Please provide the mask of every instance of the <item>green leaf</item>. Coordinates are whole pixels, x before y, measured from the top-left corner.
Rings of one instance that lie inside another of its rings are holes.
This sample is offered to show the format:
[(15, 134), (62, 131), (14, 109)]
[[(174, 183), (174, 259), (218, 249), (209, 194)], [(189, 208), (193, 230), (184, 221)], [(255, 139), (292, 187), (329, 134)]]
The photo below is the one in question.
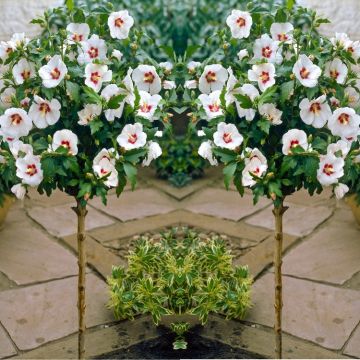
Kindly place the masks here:
[(291, 81), (284, 83), (281, 86), (281, 102), (283, 103), (290, 98), (290, 96), (294, 88), (294, 82), (292, 79)]
[(262, 120), (258, 121), (258, 125), (259, 127), (264, 133), (269, 134), (271, 123), (266, 119), (260, 119)]
[(276, 93), (278, 87), (275, 85), (276, 86), (271, 86), (271, 87), (266, 89), (259, 97), (258, 100), (258, 104), (259, 106), (265, 103), (267, 103), (272, 102), (274, 94)]
[(128, 162), (124, 162), (123, 166), (126, 176), (131, 184), (132, 190), (134, 190), (136, 183), (137, 168), (132, 164)]
[(170, 59), (175, 59), (175, 53), (173, 47), (165, 45), (161, 45), (160, 48)]
[(79, 23), (84, 23), (86, 19), (85, 18), (84, 12), (81, 9), (77, 8), (76, 10), (73, 19), (74, 17), (74, 22)]
[(189, 46), (188, 46), (185, 52), (185, 57), (184, 55), (185, 60), (186, 60), (190, 59), (193, 54), (202, 46), (198, 45), (191, 45)]
[(279, 8), (276, 13), (275, 17), (275, 21), (278, 22), (283, 23), (287, 21), (287, 15), (283, 8)]
[(287, 1), (286, 5), (288, 10), (291, 11), (293, 8), (295, 4), (295, 0), (287, 0)]
[(90, 130), (92, 135), (96, 134), (104, 125), (101, 120), (93, 120), (89, 122), (89, 124)]
[(121, 102), (125, 99), (126, 95), (118, 95), (111, 97), (107, 104), (107, 107), (110, 109), (118, 109), (120, 106)]
[(80, 87), (79, 85), (73, 82), (67, 81), (66, 83), (67, 93), (71, 100), (72, 100), (76, 103), (79, 103), (80, 99), (79, 93)]
[(231, 181), (235, 173), (237, 167), (237, 163), (236, 162), (232, 162), (225, 166), (223, 170), (224, 178), (224, 182), (226, 189), (228, 189)]
[(147, 153), (147, 149), (141, 148), (137, 149), (135, 149), (127, 151), (124, 155), (125, 160), (131, 163), (137, 163), (139, 160), (139, 158), (144, 157)]
[(239, 94), (234, 94), (235, 98), (239, 101), (240, 105), (243, 109), (249, 109), (253, 108), (253, 104), (251, 99), (248, 96)]
[(97, 93), (91, 88), (87, 86), (84, 86), (82, 87), (85, 95), (87, 99), (88, 103), (97, 104), (101, 104), (102, 100), (99, 94)]
[(229, 149), (219, 148), (213, 148), (213, 154), (220, 157), (222, 162), (226, 164), (232, 161), (235, 161), (237, 157), (237, 154), (233, 151)]
[(66, 5), (69, 11), (72, 11), (74, 8), (74, 0), (66, 0)]

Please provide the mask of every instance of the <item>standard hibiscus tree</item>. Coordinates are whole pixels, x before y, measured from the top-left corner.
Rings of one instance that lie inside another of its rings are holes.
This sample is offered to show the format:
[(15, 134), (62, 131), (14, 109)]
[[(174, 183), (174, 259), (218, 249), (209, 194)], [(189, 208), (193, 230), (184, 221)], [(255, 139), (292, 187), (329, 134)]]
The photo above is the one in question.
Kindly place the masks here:
[[(0, 107), (1, 172), (5, 174), (4, 187), (11, 187), (16, 196), (23, 197), (29, 187), (36, 187), (39, 192), (49, 195), (57, 188), (76, 198), (77, 207), (73, 207), (78, 219), (79, 291), (79, 358), (85, 358), (84, 340), (85, 284), (85, 221), (88, 200), (99, 195), (105, 204), (109, 189), (115, 188), (117, 195), (121, 194), (128, 180), (134, 188), (136, 182), (137, 164), (147, 166), (163, 152), (156, 140), (157, 126), (168, 126), (170, 99), (176, 99), (175, 86), (171, 71), (166, 71), (143, 51), (138, 50), (143, 33), (134, 27), (134, 21), (127, 9), (116, 11), (110, 4), (88, 14), (73, 6), (73, 1), (67, 1), (67, 7), (48, 11), (41, 17), (32, 21), (43, 28), (42, 35), (30, 41), (24, 34), (15, 34), (9, 42), (1, 42), (0, 49), (1, 77)], [(66, 22), (64, 28), (55, 25)]]
[(192, 118), (202, 130), (198, 131), (204, 140), (198, 152), (213, 165), (223, 162), (226, 187), (233, 180), (240, 194), (247, 188), (251, 189), (255, 202), (264, 195), (273, 201), (275, 221), (275, 305), (276, 357), (282, 356), (281, 320), (282, 298), (281, 268), (283, 215), (287, 208), (283, 203), (286, 197), (303, 188), (311, 195), (321, 192), (324, 187), (332, 186), (337, 197), (343, 197), (349, 187), (343, 183), (346, 179), (346, 164), (358, 154), (360, 129), (359, 102), (359, 77), (356, 66), (359, 62), (360, 42), (351, 40), (346, 34), (337, 34), (330, 39), (320, 36), (317, 30), (327, 20), (318, 17), (314, 11), (293, 7), (289, 1), (287, 7), (278, 7), (274, 13), (261, 13), (258, 7), (249, 4), (247, 11), (233, 10), (226, 21), (227, 27), (217, 32), (221, 48), (203, 64), (193, 62), (188, 64), (189, 74), (185, 86), (189, 102), (193, 105)]

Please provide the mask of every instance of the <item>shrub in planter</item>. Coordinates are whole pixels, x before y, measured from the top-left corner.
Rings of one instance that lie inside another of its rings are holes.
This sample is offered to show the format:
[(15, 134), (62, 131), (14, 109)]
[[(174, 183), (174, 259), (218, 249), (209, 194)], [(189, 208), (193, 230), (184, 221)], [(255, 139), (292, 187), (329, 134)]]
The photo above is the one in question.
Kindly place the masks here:
[[(339, 197), (345, 194), (344, 166), (347, 158), (353, 156), (360, 130), (360, 117), (357, 112), (359, 99), (358, 76), (355, 66), (359, 61), (360, 51), (359, 43), (351, 41), (346, 34), (337, 34), (331, 39), (319, 36), (316, 29), (327, 20), (318, 17), (314, 12), (301, 8), (292, 8), (293, 2), (288, 1), (288, 7), (279, 7), (275, 12), (264, 14), (253, 9), (249, 11), (233, 10), (229, 15), (221, 35), (228, 44), (203, 63), (194, 66), (193, 78), (188, 80), (190, 101), (193, 105), (193, 115), (201, 128), (203, 141), (198, 152), (213, 165), (224, 164), (224, 180), (227, 188), (232, 180), (241, 196), (246, 188), (252, 189), (255, 203), (260, 197), (265, 196), (272, 200), (275, 219), (275, 306), (276, 356), (281, 358), (281, 326), (282, 290), (281, 275), (283, 226), (282, 219), (287, 207), (283, 204), (286, 197), (303, 188), (311, 194), (319, 193), (327, 186), (332, 186)], [(310, 25), (305, 27), (294, 26), (303, 17), (311, 20)]]
[(113, 267), (112, 275), (108, 280), (111, 293), (110, 307), (114, 309), (115, 316), (119, 319), (132, 319), (139, 314), (151, 314), (153, 321), (157, 325), (167, 317), (171, 315), (171, 328), (177, 335), (173, 345), (174, 349), (186, 349), (187, 344), (184, 335), (191, 324), (187, 321), (181, 321), (183, 315), (195, 315), (204, 326), (210, 313), (220, 313), (229, 318), (241, 319), (250, 305), (250, 286), (252, 281), (249, 276), (247, 267), (233, 267), (232, 262), (232, 257), (223, 240), (215, 236), (203, 242), (194, 231), (187, 229), (182, 230), (182, 235), (177, 234), (177, 229), (167, 232), (163, 233), (160, 240), (142, 237), (135, 244), (134, 250), (130, 251), (128, 258), (128, 268)]
[[(78, 219), (79, 295), (79, 358), (85, 357), (84, 335), (85, 327), (84, 317), (85, 307), (85, 219), (87, 212), (87, 201), (98, 195), (106, 205), (108, 190), (115, 187), (117, 195), (121, 194), (128, 180), (134, 188), (136, 182), (137, 166), (141, 163), (146, 166), (161, 154), (161, 149), (156, 140), (157, 124), (168, 118), (167, 112), (174, 93), (174, 83), (168, 80), (166, 71), (144, 52), (140, 51), (138, 44), (143, 33), (133, 28), (134, 21), (127, 10), (116, 11), (111, 5), (88, 13), (78, 8), (69, 0), (66, 8), (57, 8), (32, 21), (43, 27), (43, 35), (31, 40), (23, 34), (15, 34), (10, 41), (1, 43), (1, 105), (0, 130), (9, 148), (15, 155), (17, 196), (22, 197), (29, 186), (34, 187), (41, 193), (51, 194), (53, 190), (59, 189), (74, 197), (77, 205), (74, 209)], [(49, 22), (60, 17), (67, 27), (52, 27)], [(8, 162), (3, 170), (13, 173), (14, 164)], [(163, 126), (169, 126), (167, 121)]]

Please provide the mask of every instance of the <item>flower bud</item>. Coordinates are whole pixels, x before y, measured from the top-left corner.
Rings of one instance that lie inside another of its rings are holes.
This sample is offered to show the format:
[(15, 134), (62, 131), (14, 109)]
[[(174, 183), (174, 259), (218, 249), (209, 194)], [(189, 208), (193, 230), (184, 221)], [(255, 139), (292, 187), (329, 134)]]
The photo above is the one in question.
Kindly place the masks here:
[(84, 200), (87, 201), (88, 201), (90, 197), (90, 193), (86, 193), (84, 196)]
[(138, 49), (138, 45), (137, 44), (133, 42), (133, 43), (130, 44), (130, 46), (131, 50), (136, 51)]

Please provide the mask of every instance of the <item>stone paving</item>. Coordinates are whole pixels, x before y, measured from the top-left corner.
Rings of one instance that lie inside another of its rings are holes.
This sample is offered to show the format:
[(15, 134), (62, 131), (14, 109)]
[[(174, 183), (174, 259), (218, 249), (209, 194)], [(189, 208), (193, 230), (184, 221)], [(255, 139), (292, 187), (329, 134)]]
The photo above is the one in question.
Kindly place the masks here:
[[(232, 346), (240, 346), (267, 357), (272, 357), (273, 341), (272, 325), (273, 321), (273, 219), (270, 202), (263, 199), (254, 207), (250, 193), (241, 198), (232, 187), (228, 192), (223, 187), (219, 170), (209, 169), (207, 176), (182, 189), (176, 189), (167, 183), (156, 179), (151, 169), (140, 172), (140, 183), (134, 193), (128, 187), (118, 200), (112, 193), (106, 208), (97, 199), (90, 202), (87, 224), (88, 236), (86, 244), (88, 264), (87, 277), (87, 356), (95, 356), (133, 343), (135, 333), (138, 340), (145, 335), (156, 336), (156, 330), (149, 320), (138, 320), (130, 327), (123, 322), (116, 322), (107, 306), (108, 294), (105, 278), (110, 274), (112, 264), (125, 264), (125, 257), (134, 238), (140, 234), (155, 234), (164, 229), (178, 225), (194, 227), (205, 236), (214, 233), (223, 235), (233, 250), (235, 263), (248, 264), (255, 281), (253, 289), (253, 306), (243, 322), (227, 322), (211, 320), (209, 325), (200, 330), (203, 336), (220, 336)], [(0, 232), (0, 358), (72, 358), (76, 357), (77, 298), (76, 220), (72, 211), (73, 199), (57, 191), (50, 199), (31, 192), (29, 199), (14, 204), (4, 227)], [(291, 358), (360, 358), (360, 230), (344, 202), (333, 199), (328, 191), (312, 199), (302, 191), (286, 199), (289, 210), (285, 213), (284, 260), (284, 356)]]

